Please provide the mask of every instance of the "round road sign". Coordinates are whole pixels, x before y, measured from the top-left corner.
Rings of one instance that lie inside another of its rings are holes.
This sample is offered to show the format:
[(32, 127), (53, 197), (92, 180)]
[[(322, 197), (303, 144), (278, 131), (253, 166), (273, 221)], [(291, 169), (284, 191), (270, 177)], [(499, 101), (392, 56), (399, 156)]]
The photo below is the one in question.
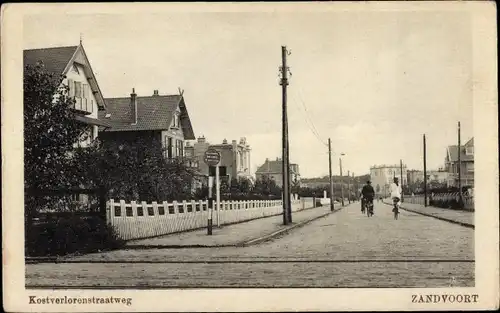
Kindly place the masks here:
[(221, 158), (220, 154), (217, 150), (213, 149), (207, 149), (209, 150), (205, 151), (204, 158), (205, 163), (210, 166), (215, 166), (218, 164), (219, 164)]

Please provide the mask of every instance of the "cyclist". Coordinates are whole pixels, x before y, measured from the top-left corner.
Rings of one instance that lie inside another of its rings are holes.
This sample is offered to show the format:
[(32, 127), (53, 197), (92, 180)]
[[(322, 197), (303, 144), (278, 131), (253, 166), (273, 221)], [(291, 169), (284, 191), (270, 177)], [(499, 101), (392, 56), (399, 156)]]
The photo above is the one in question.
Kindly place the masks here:
[(365, 204), (368, 202), (369, 202), (373, 203), (374, 195), (375, 197), (375, 192), (372, 186), (371, 187), (371, 183), (368, 179), (367, 184), (363, 186), (362, 190), (362, 194), (364, 202), (363, 209)]
[(393, 182), (390, 187), (391, 195), (392, 200), (394, 205), (393, 212), (397, 214), (399, 213), (398, 206), (399, 208), (399, 203), (401, 199), (401, 195), (402, 191), (400, 184), (399, 186), (398, 178), (396, 177), (394, 177)]

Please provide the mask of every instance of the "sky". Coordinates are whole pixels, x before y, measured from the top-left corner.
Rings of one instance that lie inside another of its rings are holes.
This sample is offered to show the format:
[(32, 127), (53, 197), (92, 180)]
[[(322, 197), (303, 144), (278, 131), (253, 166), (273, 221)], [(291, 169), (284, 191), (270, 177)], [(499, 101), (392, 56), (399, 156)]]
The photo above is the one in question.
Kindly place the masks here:
[(369, 173), (369, 167), (378, 164), (399, 164), (400, 159), (411, 169), (422, 169), (422, 134), (427, 135), (427, 168), (434, 169), (444, 165), (447, 145), (457, 144), (457, 121), (461, 122), (462, 144), (472, 137), (473, 80), (472, 75), (472, 39), (469, 14), (458, 12), (422, 11), (418, 12), (375, 11), (343, 12), (333, 10), (323, 12), (281, 11), (270, 12), (170, 12), (123, 14), (31, 15), (24, 19), (24, 49), (77, 45), (82, 35), (84, 47), (105, 98), (129, 96), (133, 87), (139, 96), (150, 96), (156, 88), (162, 94), (177, 94), (179, 87), (183, 89), (187, 108), (196, 136), (205, 136), (208, 142), (215, 144), (245, 137), (252, 148), (251, 159), (253, 172), (268, 158), (281, 157), (281, 129), (282, 91), (279, 82), (279, 67), (281, 63), (281, 45), (292, 51), (286, 59), (291, 72), (288, 89), (288, 112), (291, 162), (299, 164), (302, 178), (328, 175), (328, 149), (326, 142), (330, 137), (333, 154), (333, 175), (339, 174), (339, 155), (343, 153), (343, 171), (361, 175)]

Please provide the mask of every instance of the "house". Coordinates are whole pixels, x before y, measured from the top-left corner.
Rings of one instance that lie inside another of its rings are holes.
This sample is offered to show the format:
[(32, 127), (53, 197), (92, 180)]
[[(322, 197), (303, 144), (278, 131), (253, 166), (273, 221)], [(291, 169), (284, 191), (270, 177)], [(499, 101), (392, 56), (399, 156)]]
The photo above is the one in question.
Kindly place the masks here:
[(106, 103), (97, 81), (81, 41), (78, 46), (56, 47), (24, 50), (23, 55), (24, 67), (31, 65), (33, 66), (41, 62), (47, 72), (54, 74), (54, 79), (58, 79), (63, 75), (62, 85), (69, 85), (69, 96), (74, 98), (75, 102), (72, 108), (77, 113), (75, 121), (88, 125), (87, 132), (80, 141), (74, 144), (84, 147), (89, 145), (91, 141), (98, 136), (99, 127), (107, 127), (110, 125), (105, 121), (98, 120), (98, 114), (106, 109)]
[(461, 167), (460, 165), (461, 183), (462, 186), (474, 186), (474, 139), (473, 137), (462, 146), (458, 150), (458, 145), (452, 145), (448, 146), (446, 150), (445, 163), (445, 169), (448, 174), (448, 185), (458, 187), (458, 174), (459, 166), (458, 157), (460, 152), (460, 159)]
[(407, 166), (403, 164), (401, 174), (401, 165), (397, 164), (391, 165), (382, 164), (384, 165), (375, 165), (370, 168), (370, 179), (373, 186), (378, 197), (379, 196), (387, 196), (389, 193), (389, 189), (390, 185), (393, 181), (394, 177), (398, 177), (403, 186), (407, 185), (407, 181), (408, 177), (407, 172)]
[(107, 106), (106, 111), (99, 112), (99, 119), (108, 123), (110, 127), (100, 133), (103, 141), (110, 140), (117, 142), (129, 142), (137, 138), (156, 139), (161, 143), (166, 152), (166, 157), (171, 158), (184, 157), (184, 141), (194, 139), (193, 129), (190, 120), (183, 95), (160, 95), (156, 89), (152, 96), (138, 96), (133, 88), (130, 97), (112, 98), (105, 99)]
[(160, 95), (158, 90), (154, 90), (152, 96), (138, 96), (132, 87), (132, 92), (129, 97), (111, 98), (105, 99), (107, 105), (106, 110), (99, 112), (99, 119), (108, 123), (110, 127), (100, 132), (99, 137), (103, 142), (111, 142), (115, 144), (126, 143), (133, 144), (138, 140), (144, 140), (150, 144), (158, 143), (165, 152), (166, 159), (184, 159), (184, 144), (186, 140), (191, 140), (195, 138), (192, 126), (186, 106), (185, 99), (182, 93), (171, 95)]
[[(283, 181), (282, 177), (283, 173), (283, 163), (281, 158), (277, 158), (274, 161), (267, 158), (264, 164), (259, 167), (256, 172), (256, 178), (261, 179), (265, 176), (275, 181), (278, 186), (281, 187), (283, 186)], [(290, 163), (290, 178), (291, 182), (298, 181), (300, 184), (300, 178), (299, 165)]]
[(209, 144), (204, 136), (198, 138), (196, 142), (192, 145), (186, 145), (185, 152), (188, 156), (193, 156), (196, 160), (199, 172), (207, 177), (210, 175), (215, 176), (215, 167), (209, 167), (203, 160), (205, 151), (209, 149), (214, 149), (219, 152), (221, 156), (221, 160), (219, 164), (219, 173), (222, 179), (226, 179), (229, 183), (233, 179), (245, 178), (253, 182), (253, 177), (251, 173), (250, 153), (251, 149), (249, 145), (244, 137), (240, 138), (240, 141), (234, 140), (229, 144), (225, 138), (221, 144)]

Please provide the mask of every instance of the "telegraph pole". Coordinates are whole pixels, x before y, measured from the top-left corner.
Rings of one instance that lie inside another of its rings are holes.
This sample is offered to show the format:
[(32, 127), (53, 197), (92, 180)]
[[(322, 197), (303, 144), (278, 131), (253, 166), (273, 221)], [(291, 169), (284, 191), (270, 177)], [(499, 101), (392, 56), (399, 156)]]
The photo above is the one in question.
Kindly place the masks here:
[(280, 85), (282, 86), (282, 156), (283, 185), (283, 215), (284, 224), (287, 225), (292, 222), (290, 193), (289, 156), (288, 146), (289, 142), (288, 137), (287, 105), (287, 91), (288, 79), (287, 77), (288, 69), (286, 61), (286, 57), (288, 52), (286, 46), (282, 46), (282, 65), (281, 70), (282, 77), (280, 81)]
[(354, 173), (353, 171), (352, 176), (353, 185), (354, 193), (353, 202), (356, 202), (358, 194), (357, 187), (357, 181), (355, 177)]
[(402, 159), (400, 159), (400, 171), (401, 187), (401, 202), (403, 202), (404, 193), (403, 188), (403, 166)]
[(462, 200), (462, 190), (461, 171), (461, 129), (460, 120), (458, 123), (458, 171), (458, 178), (459, 196), (459, 200), (461, 206)]
[(342, 159), (343, 158), (339, 157), (340, 174), (341, 191), (341, 201), (343, 207), (344, 205), (344, 199), (343, 184), (342, 167)]
[(348, 186), (347, 193), (348, 201), (349, 205), (351, 203), (350, 200), (350, 193), (351, 195), (350, 188), (350, 172), (348, 169), (347, 176), (347, 188)]
[(331, 211), (334, 211), (333, 188), (332, 168), (332, 161), (331, 144), (331, 140), (329, 137), (328, 141), (329, 157), (329, 176), (330, 194), (330, 207)]
[(423, 138), (423, 157), (424, 175), (424, 206), (427, 207), (427, 178), (426, 159), (426, 137), (424, 133)]

